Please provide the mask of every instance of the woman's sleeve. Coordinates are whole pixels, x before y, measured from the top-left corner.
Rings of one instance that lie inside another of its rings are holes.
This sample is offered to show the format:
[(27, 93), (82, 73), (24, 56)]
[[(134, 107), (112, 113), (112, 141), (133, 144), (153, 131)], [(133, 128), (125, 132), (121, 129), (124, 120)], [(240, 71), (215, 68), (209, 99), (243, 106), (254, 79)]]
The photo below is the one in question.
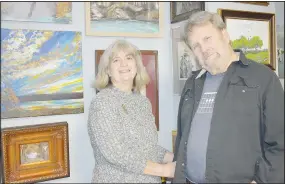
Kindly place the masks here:
[(147, 160), (141, 150), (132, 149), (132, 145), (125, 144), (124, 140), (120, 138), (123, 133), (122, 128), (115, 115), (116, 113), (114, 107), (112, 107), (112, 102), (108, 101), (108, 99), (95, 98), (92, 102), (90, 106), (88, 122), (90, 126), (91, 133), (94, 137), (95, 143), (107, 161), (114, 165), (118, 167), (134, 173), (143, 174), (145, 168), (147, 164)]
[[(164, 148), (157, 144), (158, 145), (153, 145), (151, 146), (147, 149), (145, 150), (147, 150), (149, 155), (153, 155), (152, 159), (153, 158), (157, 158), (155, 160), (151, 160), (158, 163), (163, 163), (163, 160), (166, 153), (169, 152), (168, 150)], [(152, 111), (152, 107), (151, 103), (147, 97), (145, 97), (145, 108), (147, 108), (148, 117), (152, 117), (152, 120), (151, 119), (148, 121), (152, 121), (152, 123), (154, 123), (155, 126), (154, 117)]]

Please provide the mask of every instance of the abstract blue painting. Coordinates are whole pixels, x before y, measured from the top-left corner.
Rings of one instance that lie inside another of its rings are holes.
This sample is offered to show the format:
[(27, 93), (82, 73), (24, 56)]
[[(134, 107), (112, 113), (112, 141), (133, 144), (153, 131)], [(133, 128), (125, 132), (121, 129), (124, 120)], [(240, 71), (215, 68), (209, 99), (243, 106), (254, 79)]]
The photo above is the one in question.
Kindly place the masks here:
[(36, 30), (14, 29), (1, 29), (1, 118), (11, 118), (48, 115), (83, 113), (83, 108), (82, 57), (81, 33), (70, 31), (50, 31)]

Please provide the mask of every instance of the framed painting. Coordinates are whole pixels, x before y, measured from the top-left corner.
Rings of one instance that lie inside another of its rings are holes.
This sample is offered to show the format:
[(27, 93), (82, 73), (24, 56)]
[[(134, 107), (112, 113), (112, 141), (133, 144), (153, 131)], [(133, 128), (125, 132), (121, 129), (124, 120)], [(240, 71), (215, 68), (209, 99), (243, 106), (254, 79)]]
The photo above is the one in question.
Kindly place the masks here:
[(59, 122), (61, 123), (56, 123), (24, 126), (20, 127), (6, 128), (2, 129), (1, 140), (1, 152), (3, 164), (3, 183), (32, 183), (67, 177), (70, 177), (69, 154), (69, 145), (68, 126), (67, 122)]
[(65, 31), (48, 31), (36, 30), (14, 29), (1, 29), (1, 119), (14, 118), (64, 114), (68, 114), (83, 113), (84, 108), (83, 97), (83, 90), (81, 36), (81, 32)]
[(265, 1), (241, 1), (238, 3), (244, 3), (256, 5), (267, 6), (269, 5), (269, 2)]
[(136, 37), (161, 37), (163, 32), (163, 3), (159, 2), (119, 2), (101, 2), (86, 2), (86, 35), (95, 36), (113, 36)]
[(72, 23), (72, 2), (1, 2), (1, 20), (8, 21), (30, 21), (35, 22), (54, 23), (58, 23), (67, 24)]
[(285, 7), (285, 2), (274, 2), (275, 4), (276, 25), (277, 44), (277, 59), (278, 67), (277, 65), (278, 71), (278, 76), (280, 79), (285, 78)]
[(272, 70), (276, 70), (276, 53), (275, 18), (275, 14), (270, 13), (241, 11), (225, 9), (219, 9), (218, 12), (222, 17), (226, 24), (227, 28), (231, 41), (232, 47), (235, 49), (239, 49), (243, 51), (247, 58), (259, 63), (264, 64), (271, 68)]
[[(150, 100), (152, 107), (152, 112), (155, 118), (155, 123), (158, 131), (159, 129), (159, 104), (158, 99), (159, 101), (158, 92), (158, 74), (157, 69), (158, 55), (158, 51), (154, 50), (140, 50), (142, 57), (142, 61), (148, 74), (150, 78), (150, 82), (149, 83), (146, 87), (145, 91), (141, 92)], [(96, 50), (95, 53), (95, 75), (97, 75), (99, 62), (101, 57), (104, 52), (104, 50)]]
[(205, 10), (205, 2), (193, 1), (179, 1), (177, 2), (173, 1), (175, 2), (170, 2), (170, 7), (171, 13), (170, 11), (171, 17), (171, 23), (179, 22), (185, 20), (187, 20), (193, 12)]
[(187, 79), (192, 75), (192, 71), (195, 71), (200, 69), (201, 68), (196, 59), (193, 53), (190, 49), (180, 37), (181, 29), (181, 27), (177, 27), (172, 29), (172, 43), (173, 63), (173, 69), (174, 89), (174, 94), (176, 94), (180, 95)]

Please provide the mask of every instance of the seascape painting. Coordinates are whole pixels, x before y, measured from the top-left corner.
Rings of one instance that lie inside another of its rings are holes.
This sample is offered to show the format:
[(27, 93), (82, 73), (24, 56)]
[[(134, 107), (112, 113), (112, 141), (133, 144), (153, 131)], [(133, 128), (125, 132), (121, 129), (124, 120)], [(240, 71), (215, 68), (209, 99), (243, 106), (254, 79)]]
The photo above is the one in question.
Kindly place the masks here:
[(53, 23), (57, 23), (68, 24), (72, 22), (72, 2), (1, 2), (1, 20), (4, 21), (8, 20), (9, 21), (29, 21), (36, 22)]
[(228, 18), (226, 22), (227, 26), (228, 33), (229, 33), (232, 44), (233, 49), (239, 49), (243, 51), (247, 58), (257, 62), (265, 65), (270, 64), (270, 41), (269, 22), (265, 21), (248, 20), (244, 20), (234, 19)]
[(12, 118), (50, 115), (83, 113), (84, 107), (83, 103), (82, 64), (81, 32), (65, 31), (48, 31), (36, 30), (14, 29), (1, 29), (1, 118)]
[(160, 24), (162, 23), (162, 18), (160, 14), (160, 2), (91, 2), (86, 4), (86, 13), (87, 13), (86, 17), (87, 35), (111, 36), (121, 36), (119, 35), (128, 36), (143, 36), (145, 33), (145, 36), (150, 36), (158, 34), (161, 32)]

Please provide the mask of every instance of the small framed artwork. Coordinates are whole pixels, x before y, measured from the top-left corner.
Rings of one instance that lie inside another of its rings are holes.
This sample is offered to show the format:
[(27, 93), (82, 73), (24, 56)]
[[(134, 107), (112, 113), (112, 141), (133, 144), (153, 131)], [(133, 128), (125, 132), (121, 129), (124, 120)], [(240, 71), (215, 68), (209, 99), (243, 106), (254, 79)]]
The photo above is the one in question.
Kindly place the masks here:
[(175, 2), (170, 2), (170, 7), (171, 13), (170, 11), (171, 17), (171, 23), (179, 22), (184, 20), (188, 19), (191, 14), (196, 11), (205, 10), (205, 2), (193, 1), (187, 1), (177, 2), (173, 1)]
[[(145, 91), (141, 92), (150, 100), (152, 107), (152, 112), (155, 118), (155, 123), (158, 131), (159, 129), (159, 110), (158, 83), (158, 74), (157, 70), (158, 56), (158, 51), (156, 50), (140, 50), (142, 57), (142, 61), (144, 66), (150, 78), (150, 82), (149, 83), (146, 87)], [(95, 60), (96, 58), (95, 65), (95, 75), (97, 75), (98, 70), (98, 66), (101, 57), (104, 52), (104, 50), (96, 50), (95, 53)]]
[(239, 3), (244, 3), (256, 5), (267, 6), (269, 5), (269, 2), (265, 1), (239, 1)]
[(175, 150), (175, 146), (177, 134), (177, 132), (178, 131), (174, 130), (172, 132), (172, 145), (173, 153)]
[(136, 37), (161, 37), (163, 32), (163, 3), (154, 1), (152, 2), (103, 2), (98, 1), (98, 2), (85, 2), (86, 10), (86, 35), (95, 36), (113, 36)]
[(259, 63), (266, 65), (273, 70), (277, 69), (276, 68), (276, 41), (275, 30), (275, 14), (270, 13), (242, 11), (225, 9), (219, 9), (218, 12), (222, 17), (226, 24), (231, 41), (233, 49), (239, 49), (243, 51), (247, 58)]
[(68, 24), (72, 23), (72, 2), (39, 2), (33, 1), (35, 2), (1, 2), (1, 20), (4, 21), (30, 21), (34, 22), (53, 23)]
[(201, 68), (198, 63), (193, 53), (183, 40), (180, 38), (181, 28), (182, 27), (178, 27), (173, 29), (172, 30), (172, 42), (173, 62), (173, 67), (174, 87), (174, 94), (176, 94), (180, 95), (187, 79), (192, 75), (192, 71), (195, 71), (200, 69)]
[(70, 176), (69, 162), (68, 131), (68, 126), (67, 122), (59, 122), (61, 123), (56, 123), (36, 125), (8, 128), (2, 129), (1, 142), (2, 142), (1, 149), (1, 153), (3, 164), (3, 183), (32, 183), (62, 178)]

